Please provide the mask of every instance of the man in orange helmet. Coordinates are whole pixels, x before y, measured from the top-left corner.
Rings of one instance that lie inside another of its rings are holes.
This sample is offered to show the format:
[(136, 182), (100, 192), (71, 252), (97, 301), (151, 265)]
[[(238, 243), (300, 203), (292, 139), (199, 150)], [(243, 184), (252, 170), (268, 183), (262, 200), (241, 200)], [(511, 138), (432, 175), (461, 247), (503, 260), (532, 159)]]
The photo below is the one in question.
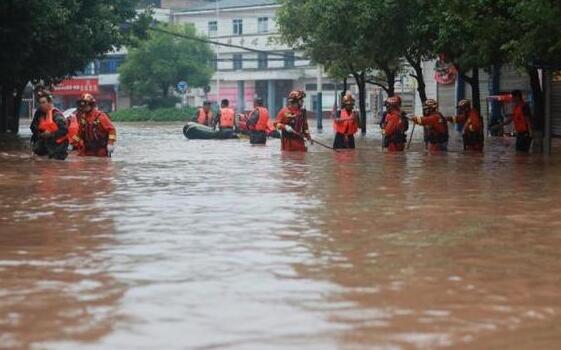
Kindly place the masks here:
[(355, 142), (354, 135), (358, 130), (359, 119), (358, 114), (354, 109), (355, 103), (353, 96), (349, 94), (344, 96), (342, 102), (342, 110), (337, 111), (333, 125), (335, 132), (335, 138), (333, 148), (338, 149), (355, 149)]
[(68, 154), (68, 130), (65, 118), (61, 112), (53, 106), (52, 96), (45, 91), (40, 91), (37, 95), (39, 105), (39, 109), (35, 115), (30, 126), (32, 133), (33, 153), (39, 156), (47, 156), (52, 159), (63, 160), (67, 158)]
[(428, 99), (423, 106), (423, 117), (417, 116), (412, 119), (414, 123), (426, 127), (428, 132), (427, 137), (429, 145), (429, 150), (433, 152), (446, 152), (448, 144), (449, 137), (447, 120), (438, 110), (438, 102), (433, 99)]
[(303, 101), (306, 95), (303, 91), (295, 90), (288, 95), (288, 106), (281, 109), (277, 116), (275, 124), (278, 130), (282, 130), (281, 143), (281, 149), (284, 151), (295, 151), (306, 152), (307, 150), (305, 143), (306, 139), (312, 142), (307, 121), (306, 111), (303, 107)]
[(80, 156), (111, 157), (114, 150), (114, 145), (116, 141), (116, 130), (108, 116), (97, 108), (95, 99), (90, 93), (84, 93), (77, 103), (78, 107), (78, 111), (77, 116), (79, 124), (79, 128), (78, 133), (75, 137), (75, 141), (80, 144)]
[(404, 151), (406, 140), (406, 135), (405, 133), (408, 127), (408, 121), (402, 112), (400, 107), (401, 105), (401, 98), (398, 96), (392, 96), (387, 99), (385, 103), (387, 110), (384, 123), (382, 130), (382, 133), (384, 137), (384, 148), (387, 148), (391, 152), (399, 152)]
[(449, 117), (446, 119), (450, 122), (463, 125), (463, 136), (464, 150), (468, 151), (483, 152), (484, 144), (483, 124), (480, 116), (476, 109), (472, 107), (472, 104), (470, 100), (464, 99), (459, 102), (457, 107), (458, 115), (454, 117)]

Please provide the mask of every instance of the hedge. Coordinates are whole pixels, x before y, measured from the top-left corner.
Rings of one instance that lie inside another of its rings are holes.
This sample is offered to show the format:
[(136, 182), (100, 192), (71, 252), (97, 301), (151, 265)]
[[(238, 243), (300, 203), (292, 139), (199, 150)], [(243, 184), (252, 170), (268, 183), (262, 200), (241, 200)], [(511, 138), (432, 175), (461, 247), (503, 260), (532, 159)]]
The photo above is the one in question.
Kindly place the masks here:
[(180, 109), (174, 108), (163, 108), (151, 110), (146, 107), (138, 107), (140, 108), (122, 109), (110, 114), (112, 121), (121, 122), (131, 122), (152, 121), (156, 122), (173, 121), (187, 121), (196, 113), (196, 109), (192, 107), (188, 107)]

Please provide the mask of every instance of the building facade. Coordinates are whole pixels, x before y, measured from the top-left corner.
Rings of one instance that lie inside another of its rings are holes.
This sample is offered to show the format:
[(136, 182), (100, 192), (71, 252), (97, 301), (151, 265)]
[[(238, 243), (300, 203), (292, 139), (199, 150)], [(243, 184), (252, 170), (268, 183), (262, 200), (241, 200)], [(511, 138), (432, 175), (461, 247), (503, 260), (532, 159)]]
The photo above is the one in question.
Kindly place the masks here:
[(286, 102), (286, 97), (291, 89), (301, 89), (307, 92), (306, 108), (314, 112), (318, 99), (318, 80), (321, 85), (323, 111), (328, 112), (332, 108), (336, 88), (341, 89), (341, 85), (337, 86), (315, 65), (287, 46), (278, 42), (278, 34), (275, 14), (280, 6), (276, 0), (247, 0), (185, 1), (171, 0), (162, 2), (162, 6), (169, 6), (172, 10), (171, 19), (172, 23), (192, 23), (200, 34), (205, 35), (211, 40), (225, 44), (246, 47), (260, 52), (253, 52), (239, 48), (214, 45), (215, 56), (214, 67), (216, 71), (210, 85), (210, 91), (206, 95), (199, 90), (192, 91), (193, 104), (200, 104), (204, 98), (215, 101), (226, 98), (230, 100), (239, 112), (251, 109), (253, 97), (259, 96), (263, 99), (271, 111), (278, 111)]
[(98, 106), (103, 110), (109, 112), (116, 110), (120, 104), (122, 95), (120, 92), (117, 69), (123, 63), (126, 57), (126, 51), (122, 50), (107, 54), (104, 58), (92, 61), (84, 68), (82, 72), (78, 72), (74, 77), (63, 81), (52, 89), (55, 104), (58, 108), (63, 110), (75, 107), (80, 95), (84, 93), (90, 93), (95, 96)]

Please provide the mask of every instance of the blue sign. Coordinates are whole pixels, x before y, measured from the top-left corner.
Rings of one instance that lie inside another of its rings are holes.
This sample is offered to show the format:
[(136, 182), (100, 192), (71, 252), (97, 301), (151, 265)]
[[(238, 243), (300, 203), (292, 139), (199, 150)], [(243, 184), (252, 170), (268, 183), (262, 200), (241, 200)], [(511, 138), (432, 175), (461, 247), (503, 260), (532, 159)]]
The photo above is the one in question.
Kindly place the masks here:
[(180, 81), (177, 85), (177, 90), (182, 93), (185, 93), (188, 87), (188, 83), (185, 81)]

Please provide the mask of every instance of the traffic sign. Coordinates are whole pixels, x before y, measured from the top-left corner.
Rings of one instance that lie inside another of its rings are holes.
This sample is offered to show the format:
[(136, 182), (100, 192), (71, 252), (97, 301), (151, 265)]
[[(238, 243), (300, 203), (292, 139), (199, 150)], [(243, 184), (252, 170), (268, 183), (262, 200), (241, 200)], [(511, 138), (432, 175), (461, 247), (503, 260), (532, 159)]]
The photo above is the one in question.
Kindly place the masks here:
[(182, 93), (185, 93), (188, 87), (188, 83), (185, 81), (180, 81), (176, 86), (178, 91)]

